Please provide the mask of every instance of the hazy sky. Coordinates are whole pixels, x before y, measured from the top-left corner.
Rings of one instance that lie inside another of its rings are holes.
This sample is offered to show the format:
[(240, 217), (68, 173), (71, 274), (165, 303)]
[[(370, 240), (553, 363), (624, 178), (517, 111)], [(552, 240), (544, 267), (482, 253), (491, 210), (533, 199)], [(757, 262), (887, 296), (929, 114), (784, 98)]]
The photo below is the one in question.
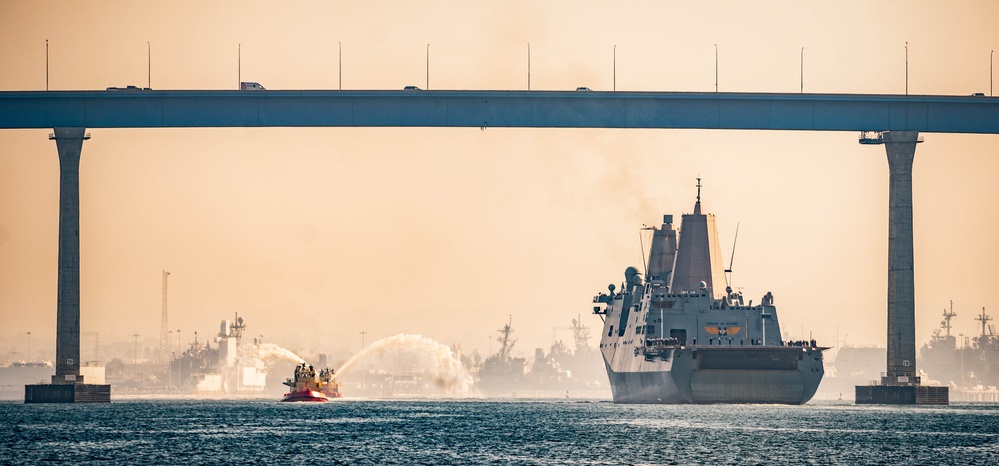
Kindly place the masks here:
[[(740, 224), (733, 280), (755, 302), (772, 290), (785, 328), (793, 338), (810, 331), (824, 344), (833, 344), (837, 327), (848, 344), (885, 344), (888, 168), (883, 146), (859, 146), (856, 133), (662, 130), (253, 128), (249, 129), (95, 129), (83, 148), (81, 174), (82, 327), (109, 342), (137, 333), (155, 346), (160, 330), (161, 269), (170, 271), (170, 328), (207, 335), (236, 311), (246, 318), (250, 333), (303, 353), (358, 348), (363, 330), (368, 341), (405, 331), (487, 352), (497, 329), (512, 315), (520, 355), (530, 355), (579, 314), (596, 334), (601, 320), (589, 314), (593, 295), (622, 280), (625, 266), (641, 264), (639, 227), (692, 210), (697, 175), (703, 178), (704, 209), (717, 214), (725, 258)], [(905, 93), (905, 43), (909, 44), (909, 93), (955, 95), (989, 92), (990, 50), (999, 49), (998, 2), (880, 1), (798, 2), (781, 1), (617, 2), (559, 1), (175, 2), (0, 2), (0, 90), (45, 90), (45, 40), (49, 40), (49, 87), (54, 90), (91, 90), (132, 84), (162, 89), (235, 89), (239, 78), (237, 49), (241, 43), (241, 78), (274, 89), (336, 89), (338, 85), (338, 42), (342, 44), (343, 89), (393, 89), (426, 84), (428, 43), (430, 89), (525, 89), (530, 42), (532, 89), (613, 88), (613, 47), (617, 46), (617, 90), (713, 91), (717, 43), (721, 91), (799, 92), (802, 46), (804, 91), (826, 93)], [(917, 343), (927, 341), (949, 300), (955, 300), (955, 333), (978, 334), (973, 316), (984, 306), (998, 315), (999, 136), (926, 134), (913, 166)], [(48, 130), (0, 130), (0, 351), (23, 346), (30, 330), (34, 349), (54, 346), (58, 207), (58, 158)], [(147, 41), (151, 46), (151, 76), (147, 77)]]

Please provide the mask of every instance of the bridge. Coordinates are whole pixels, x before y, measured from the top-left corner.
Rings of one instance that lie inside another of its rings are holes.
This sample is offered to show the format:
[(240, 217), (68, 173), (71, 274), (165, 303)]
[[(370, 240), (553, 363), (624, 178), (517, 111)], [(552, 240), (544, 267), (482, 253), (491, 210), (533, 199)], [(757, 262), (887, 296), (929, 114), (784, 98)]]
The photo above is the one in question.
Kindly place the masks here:
[(79, 160), (87, 128), (297, 127), (441, 127), (710, 129), (833, 131), (878, 131), (879, 137), (861, 141), (885, 144), (889, 163), (888, 334), (887, 372), (877, 389), (857, 387), (857, 402), (900, 403), (936, 403), (947, 400), (946, 387), (922, 387), (916, 372), (912, 219), (912, 164), (920, 133), (954, 133), (999, 134), (999, 99), (993, 97), (825, 94), (638, 92), (599, 92), (581, 88), (574, 91), (446, 91), (410, 89), (391, 91), (338, 91), (316, 90), (286, 91), (163, 91), (141, 90), (0, 92), (0, 129), (30, 129), (53, 128), (60, 161), (60, 212), (58, 274), (56, 371), (51, 384), (26, 385), (25, 402), (66, 402), (111, 401), (108, 386), (86, 384), (79, 372), (80, 339), (79, 196)]
[(140, 90), (0, 92), (0, 129), (75, 127), (94, 128), (289, 127), (459, 127), (709, 129), (841, 131), (914, 131), (936, 133), (999, 133), (999, 99), (981, 96), (916, 96), (892, 95), (662, 92), (549, 91), (445, 91), (415, 90), (389, 91), (156, 91)]

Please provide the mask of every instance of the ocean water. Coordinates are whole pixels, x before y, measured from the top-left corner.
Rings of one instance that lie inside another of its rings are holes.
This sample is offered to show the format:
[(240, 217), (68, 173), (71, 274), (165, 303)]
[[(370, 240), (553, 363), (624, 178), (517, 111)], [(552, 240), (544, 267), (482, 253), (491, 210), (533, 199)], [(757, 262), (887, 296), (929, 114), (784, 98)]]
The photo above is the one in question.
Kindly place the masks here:
[(323, 404), (282, 403), (271, 400), (199, 401), (187, 400), (125, 400), (103, 405), (28, 405), (18, 402), (0, 402), (0, 464), (100, 463), (107, 464), (294, 464), (305, 465), (460, 464), (544, 465), (733, 464), (743, 465), (766, 464), (900, 464), (999, 465), (999, 405), (964, 404), (945, 407), (859, 407), (848, 404), (812, 404), (801, 406), (727, 405), (672, 406), (668, 405), (616, 405), (606, 401), (564, 400), (360, 400), (342, 399)]

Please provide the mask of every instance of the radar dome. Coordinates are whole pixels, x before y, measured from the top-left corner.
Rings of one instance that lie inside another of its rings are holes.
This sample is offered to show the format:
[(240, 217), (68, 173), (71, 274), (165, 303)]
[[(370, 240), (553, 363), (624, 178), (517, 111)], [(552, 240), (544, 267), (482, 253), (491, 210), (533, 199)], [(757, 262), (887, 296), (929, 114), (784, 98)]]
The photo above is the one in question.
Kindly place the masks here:
[(640, 282), (641, 276), (638, 271), (635, 267), (628, 267), (625, 271), (626, 282), (630, 284), (636, 284)]

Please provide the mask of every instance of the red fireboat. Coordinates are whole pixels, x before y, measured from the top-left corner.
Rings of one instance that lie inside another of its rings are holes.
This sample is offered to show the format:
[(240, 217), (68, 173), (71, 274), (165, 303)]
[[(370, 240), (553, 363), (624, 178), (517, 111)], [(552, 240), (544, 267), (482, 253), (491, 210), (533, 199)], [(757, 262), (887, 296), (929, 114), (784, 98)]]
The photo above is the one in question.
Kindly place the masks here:
[(303, 363), (295, 368), (294, 379), (289, 378), (283, 384), (290, 387), (289, 392), (284, 395), (283, 402), (327, 402), (329, 397), (338, 398), (342, 397), (339, 391), (340, 383), (333, 378), (335, 372), (331, 369), (321, 369), (318, 374), (312, 366)]

